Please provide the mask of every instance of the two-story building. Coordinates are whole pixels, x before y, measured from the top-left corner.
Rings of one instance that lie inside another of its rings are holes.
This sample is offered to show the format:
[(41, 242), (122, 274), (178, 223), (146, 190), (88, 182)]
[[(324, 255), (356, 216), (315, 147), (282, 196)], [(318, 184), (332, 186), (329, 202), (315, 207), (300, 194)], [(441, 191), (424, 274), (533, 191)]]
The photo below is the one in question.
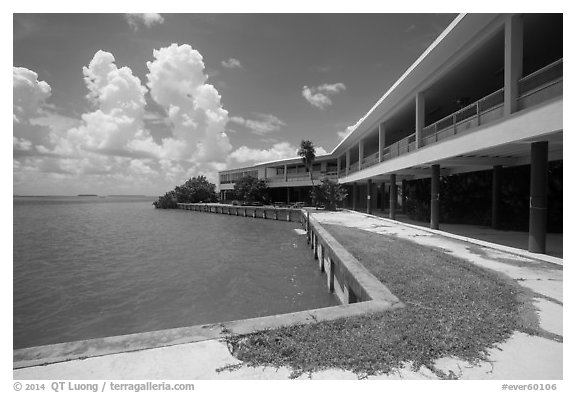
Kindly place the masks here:
[[(370, 213), (377, 206), (384, 206), (383, 197), (387, 188), (390, 201), (398, 200), (398, 188), (415, 179), (431, 178), (431, 203), (430, 226), (437, 229), (439, 224), (439, 177), (490, 169), (493, 175), (492, 218), (495, 228), (499, 220), (499, 204), (502, 168), (530, 164), (530, 194), (529, 251), (545, 252), (547, 205), (547, 175), (548, 161), (563, 160), (563, 14), (460, 14), (456, 18), (360, 120), (352, 131), (328, 154), (317, 157), (312, 174), (313, 178), (319, 180), (327, 176), (350, 188), (347, 206)], [(307, 199), (311, 185), (310, 175), (299, 157), (260, 164), (247, 168), (232, 169), (220, 172), (220, 190), (224, 199), (239, 177), (251, 175), (268, 180), (273, 200), (289, 202)], [(389, 203), (390, 215), (394, 219), (396, 203)]]

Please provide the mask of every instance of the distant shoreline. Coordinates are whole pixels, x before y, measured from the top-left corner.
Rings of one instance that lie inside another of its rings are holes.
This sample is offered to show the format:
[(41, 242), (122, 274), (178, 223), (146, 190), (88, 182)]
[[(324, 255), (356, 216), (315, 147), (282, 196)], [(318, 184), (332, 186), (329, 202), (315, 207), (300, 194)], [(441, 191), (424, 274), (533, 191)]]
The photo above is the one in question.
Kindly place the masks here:
[(45, 198), (64, 197), (68, 198), (85, 197), (130, 197), (135, 198), (133, 197), (144, 198), (157, 198), (157, 196), (152, 196), (137, 194), (110, 195), (104, 195), (100, 196), (96, 194), (89, 194), (67, 195), (19, 195), (13, 194), (13, 198), (17, 197), (22, 198)]

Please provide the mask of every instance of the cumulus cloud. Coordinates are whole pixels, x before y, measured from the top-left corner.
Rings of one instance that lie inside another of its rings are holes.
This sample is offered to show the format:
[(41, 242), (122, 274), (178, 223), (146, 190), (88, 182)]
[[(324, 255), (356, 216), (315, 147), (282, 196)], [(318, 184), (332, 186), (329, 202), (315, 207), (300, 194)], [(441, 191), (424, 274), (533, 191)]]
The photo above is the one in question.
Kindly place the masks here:
[(285, 125), (285, 123), (275, 116), (270, 114), (265, 114), (257, 113), (255, 114), (258, 119), (246, 119), (242, 117), (238, 116), (234, 116), (230, 118), (230, 122), (243, 126), (251, 130), (255, 134), (259, 135), (263, 135), (280, 130), (281, 127)]
[[(280, 142), (275, 144), (270, 149), (258, 149), (250, 148), (246, 146), (242, 146), (231, 153), (230, 158), (237, 162), (242, 164), (251, 163), (258, 163), (298, 157), (298, 147), (288, 142)], [(327, 150), (320, 146), (315, 148), (317, 156), (327, 154)]]
[(46, 115), (47, 101), (51, 95), (51, 87), (47, 82), (38, 80), (38, 75), (34, 71), (21, 67), (13, 67), (13, 140), (14, 156), (19, 155), (25, 152), (31, 152), (34, 145), (47, 145), (49, 142), (49, 128), (36, 123), (37, 119)]
[(241, 62), (237, 59), (233, 58), (228, 58), (230, 59), (224, 60), (220, 63), (223, 67), (231, 69), (238, 68), (242, 68), (242, 66)]
[(356, 127), (354, 126), (347, 126), (345, 130), (341, 131), (337, 131), (337, 135), (339, 139), (343, 139), (353, 131)]
[(345, 85), (342, 83), (337, 83), (333, 84), (324, 84), (317, 87), (317, 90), (324, 93), (329, 94), (336, 94), (346, 89)]
[(13, 137), (13, 147), (15, 150), (26, 151), (30, 151), (32, 148), (32, 142), (28, 140), (23, 138)]
[(157, 103), (165, 108), (172, 125), (173, 141), (163, 141), (171, 157), (178, 159), (186, 159), (196, 162), (224, 162), (227, 154), (232, 148), (225, 130), (228, 119), (228, 112), (222, 107), (220, 95), (214, 86), (206, 83), (207, 76), (204, 72), (205, 68), (201, 54), (187, 45), (173, 45), (153, 52), (155, 60), (147, 63), (149, 71), (147, 84), (151, 96)]
[(13, 67), (13, 120), (18, 123), (28, 122), (30, 119), (39, 115), (41, 107), (45, 104), (46, 100), (51, 96), (51, 88), (46, 81), (38, 81), (38, 74), (28, 69), (21, 67)]
[(242, 146), (231, 153), (229, 157), (239, 163), (246, 163), (251, 162), (251, 163), (271, 161), (281, 159), (297, 157), (297, 147), (287, 142), (275, 143), (270, 149), (254, 149), (246, 146)]
[[(83, 70), (85, 83), (88, 91), (87, 98), (94, 108), (76, 120), (42, 109), (50, 95), (50, 87), (47, 83), (38, 81), (36, 73), (29, 70), (14, 69), (14, 134), (13, 138), (14, 158), (14, 189), (25, 193), (33, 187), (47, 193), (60, 193), (68, 187), (78, 193), (98, 191), (116, 193), (149, 190), (153, 194), (166, 191), (189, 177), (204, 174), (212, 181), (216, 181), (218, 170), (225, 169), (232, 146), (225, 131), (229, 113), (222, 107), (220, 94), (212, 85), (206, 83), (205, 67), (201, 55), (189, 45), (173, 45), (153, 51), (154, 59), (148, 63), (147, 85), (143, 85), (128, 67), (118, 67), (111, 52), (98, 51)], [(159, 107), (153, 114), (146, 112), (146, 92)], [(147, 127), (151, 120), (165, 129), (154, 137)]]
[(315, 147), (315, 150), (316, 156), (325, 155), (329, 153), (321, 146), (317, 146), (319, 147)]
[[(129, 67), (118, 64), (112, 53), (99, 50), (82, 71), (91, 109), (78, 116), (71, 117), (58, 113), (57, 108), (49, 102), (52, 90), (48, 82), (40, 81), (35, 71), (14, 67), (13, 144), (13, 176), (14, 192), (23, 194), (130, 193), (161, 194), (190, 177), (203, 174), (212, 182), (217, 182), (217, 172), (233, 165), (268, 161), (297, 157), (297, 147), (288, 142), (276, 143), (267, 149), (255, 149), (244, 145), (234, 151), (226, 132), (226, 126), (231, 123), (244, 127), (256, 135), (268, 135), (286, 126), (283, 121), (271, 114), (255, 113), (248, 117), (230, 117), (222, 104), (218, 90), (209, 83), (204, 61), (200, 53), (188, 45), (172, 45), (153, 51), (153, 57), (147, 64), (148, 71), (145, 83), (136, 76)], [(330, 96), (342, 91), (346, 88), (341, 84), (316, 86), (315, 92)], [(323, 147), (316, 147), (317, 155), (327, 154)]]
[(329, 84), (325, 84), (314, 87), (303, 86), (302, 93), (303, 96), (311, 105), (320, 109), (324, 109), (327, 107), (332, 105), (332, 100), (330, 97), (337, 94), (346, 89), (345, 84), (338, 82), (340, 83)]
[(67, 141), (79, 149), (96, 152), (116, 152), (128, 149), (128, 145), (142, 129), (143, 125), (142, 117), (144, 113), (146, 89), (128, 67), (118, 68), (115, 63), (115, 58), (111, 53), (100, 50), (96, 53), (88, 66), (83, 68), (84, 80), (89, 92), (87, 97), (97, 109), (81, 116), (83, 122), (81, 126), (69, 130), (66, 135)]
[(138, 30), (140, 25), (144, 25), (148, 28), (156, 24), (161, 24), (164, 22), (164, 18), (160, 14), (156, 13), (125, 13), (125, 18), (130, 26), (134, 31)]

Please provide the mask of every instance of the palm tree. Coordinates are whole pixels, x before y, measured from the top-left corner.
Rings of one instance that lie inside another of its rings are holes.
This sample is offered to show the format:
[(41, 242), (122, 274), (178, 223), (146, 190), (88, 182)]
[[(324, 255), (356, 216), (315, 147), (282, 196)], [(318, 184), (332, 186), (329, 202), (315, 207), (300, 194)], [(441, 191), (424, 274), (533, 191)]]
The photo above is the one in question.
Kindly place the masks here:
[[(313, 179), (313, 164), (315, 160), (316, 156), (314, 146), (312, 142), (308, 140), (301, 140), (300, 147), (297, 154), (301, 157), (304, 164), (309, 171), (310, 179), (312, 183), (312, 196), (316, 195), (315, 185)], [(314, 202), (316, 203), (317, 198), (313, 197)]]
[(312, 185), (314, 188), (313, 175), (312, 177), (313, 166), (316, 156), (315, 152), (315, 148), (312, 142), (308, 140), (302, 140), (300, 144), (300, 149), (298, 150), (298, 154), (301, 158), (306, 167), (309, 171), (310, 177), (311, 182), (312, 180)]

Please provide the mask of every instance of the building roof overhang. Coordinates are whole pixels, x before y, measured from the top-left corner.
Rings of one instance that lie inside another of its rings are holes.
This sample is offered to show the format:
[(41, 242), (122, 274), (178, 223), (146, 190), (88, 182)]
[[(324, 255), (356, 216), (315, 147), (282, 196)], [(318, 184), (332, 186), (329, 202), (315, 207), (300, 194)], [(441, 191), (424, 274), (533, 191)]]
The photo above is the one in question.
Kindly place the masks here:
[[(414, 98), (417, 92), (424, 91), (479, 46), (485, 38), (493, 34), (501, 27), (506, 14), (463, 14), (458, 15), (436, 39), (382, 96), (362, 118), (358, 120), (349, 134), (341, 140), (338, 144), (330, 153), (317, 156), (318, 160), (334, 159), (343, 153), (367, 134), (372, 131), (398, 108)], [(296, 164), (302, 161), (300, 157), (258, 163), (248, 168), (254, 168), (273, 165)], [(232, 171), (242, 170), (239, 168)]]

